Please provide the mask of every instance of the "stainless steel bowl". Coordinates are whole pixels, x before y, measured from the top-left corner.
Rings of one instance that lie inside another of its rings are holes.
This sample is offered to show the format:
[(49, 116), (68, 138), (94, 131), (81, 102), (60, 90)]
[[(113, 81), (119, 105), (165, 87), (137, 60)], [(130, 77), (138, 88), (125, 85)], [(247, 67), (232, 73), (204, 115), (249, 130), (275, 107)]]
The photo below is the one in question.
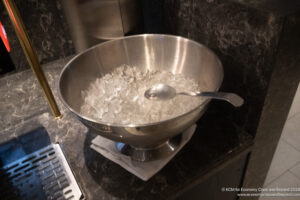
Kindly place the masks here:
[(139, 149), (154, 149), (185, 130), (198, 120), (204, 112), (209, 100), (207, 100), (196, 108), (186, 113), (171, 119), (154, 123), (138, 125), (133, 122), (129, 125), (111, 124), (89, 118), (80, 114), (80, 108), (83, 102), (81, 95), (81, 90), (86, 90), (91, 82), (123, 64), (149, 69), (157, 69), (166, 70), (175, 73), (181, 73), (196, 80), (206, 91), (217, 91), (222, 83), (223, 77), (223, 70), (222, 65), (217, 56), (210, 50), (206, 47), (194, 41), (182, 37), (167, 35), (149, 34), (141, 35), (131, 36), (102, 43), (91, 48), (76, 56), (66, 65), (61, 73), (59, 81), (59, 94), (65, 106), (75, 114), (86, 126), (102, 136), (118, 142), (128, 144)]

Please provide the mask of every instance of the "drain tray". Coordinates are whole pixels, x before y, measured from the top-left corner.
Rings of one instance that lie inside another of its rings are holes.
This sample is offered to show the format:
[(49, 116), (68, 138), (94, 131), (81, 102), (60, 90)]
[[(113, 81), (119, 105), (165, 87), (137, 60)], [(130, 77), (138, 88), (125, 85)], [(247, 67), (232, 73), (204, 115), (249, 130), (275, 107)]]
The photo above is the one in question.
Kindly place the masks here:
[(0, 199), (8, 199), (41, 200), (45, 199), (50, 200), (77, 200), (82, 199), (82, 194), (78, 185), (69, 166), (59, 145), (60, 144), (51, 144), (25, 156), (13, 162), (3, 166), (0, 170)]

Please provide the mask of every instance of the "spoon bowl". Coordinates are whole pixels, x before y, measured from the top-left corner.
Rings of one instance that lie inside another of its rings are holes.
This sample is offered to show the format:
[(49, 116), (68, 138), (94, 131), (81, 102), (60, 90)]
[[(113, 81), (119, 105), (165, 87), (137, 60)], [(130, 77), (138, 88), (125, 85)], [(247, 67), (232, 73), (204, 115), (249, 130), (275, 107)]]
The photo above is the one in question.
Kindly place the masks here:
[(153, 86), (152, 87), (145, 91), (144, 95), (147, 99), (154, 100), (168, 100), (173, 98), (177, 95), (176, 90), (176, 89), (166, 84), (157, 84)]

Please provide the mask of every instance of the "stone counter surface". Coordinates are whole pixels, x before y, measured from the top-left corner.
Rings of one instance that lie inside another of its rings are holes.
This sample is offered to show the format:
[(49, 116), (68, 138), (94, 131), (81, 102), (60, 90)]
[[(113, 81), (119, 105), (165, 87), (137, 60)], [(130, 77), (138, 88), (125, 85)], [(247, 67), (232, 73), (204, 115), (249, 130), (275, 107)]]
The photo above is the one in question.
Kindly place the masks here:
[(158, 173), (146, 182), (141, 180), (114, 163), (100, 155), (90, 148), (91, 141), (96, 135), (88, 130), (76, 117), (65, 108), (57, 97), (57, 93), (56, 86), (61, 69), (67, 62), (70, 58), (56, 61), (43, 66), (46, 75), (54, 92), (63, 116), (61, 120), (55, 120), (50, 112), (39, 85), (33, 74), (30, 70), (25, 71), (5, 77), (0, 80), (0, 143), (4, 142), (24, 134), (39, 127), (44, 127), (47, 131), (52, 142), (60, 144), (79, 184), (86, 199), (171, 199), (176, 197), (187, 189), (192, 187), (197, 184), (209, 174), (216, 170), (227, 163), (238, 155), (248, 150), (252, 143), (252, 138), (247, 134), (236, 126), (221, 113), (215, 109), (216, 105), (223, 102), (212, 102), (204, 116), (197, 123), (197, 130), (189, 143)]

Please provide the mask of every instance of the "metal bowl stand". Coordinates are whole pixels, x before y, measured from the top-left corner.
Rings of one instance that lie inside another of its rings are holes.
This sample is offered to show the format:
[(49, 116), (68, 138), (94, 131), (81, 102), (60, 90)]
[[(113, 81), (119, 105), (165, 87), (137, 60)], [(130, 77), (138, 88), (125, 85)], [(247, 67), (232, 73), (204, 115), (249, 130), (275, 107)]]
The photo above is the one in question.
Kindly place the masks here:
[(182, 134), (180, 134), (176, 136), (159, 145), (152, 148), (146, 148), (136, 147), (126, 144), (120, 142), (116, 142), (116, 147), (119, 152), (130, 157), (131, 157), (132, 160), (143, 162), (155, 160), (166, 157), (170, 155), (175, 152), (180, 145), (182, 141)]

